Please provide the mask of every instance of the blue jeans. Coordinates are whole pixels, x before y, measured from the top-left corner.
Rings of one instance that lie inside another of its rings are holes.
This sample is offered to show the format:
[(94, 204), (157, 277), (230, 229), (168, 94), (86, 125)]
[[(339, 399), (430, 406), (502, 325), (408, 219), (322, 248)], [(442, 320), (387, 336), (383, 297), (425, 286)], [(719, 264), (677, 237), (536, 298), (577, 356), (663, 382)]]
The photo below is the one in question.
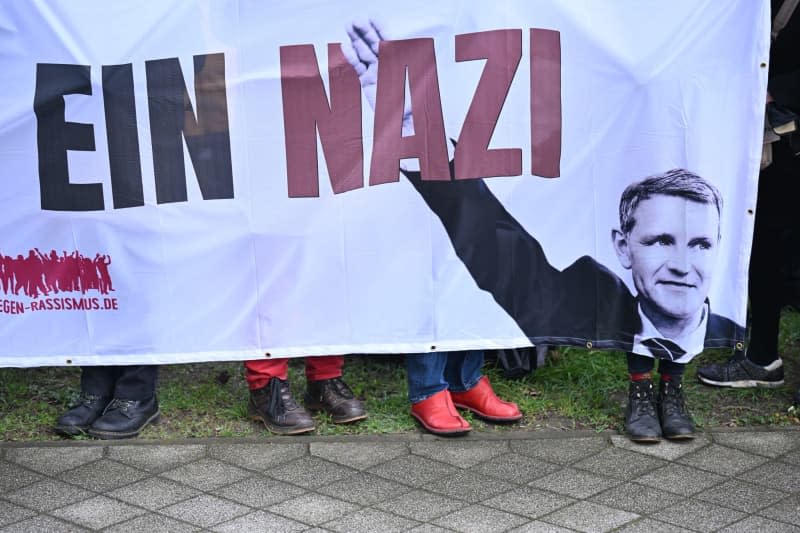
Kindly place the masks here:
[(426, 399), (443, 390), (448, 389), (455, 392), (463, 392), (470, 389), (476, 385), (482, 376), (480, 371), (484, 361), (484, 350), (470, 350), (454, 352), (436, 352), (405, 355), (408, 381), (408, 395), (411, 403), (416, 403)]

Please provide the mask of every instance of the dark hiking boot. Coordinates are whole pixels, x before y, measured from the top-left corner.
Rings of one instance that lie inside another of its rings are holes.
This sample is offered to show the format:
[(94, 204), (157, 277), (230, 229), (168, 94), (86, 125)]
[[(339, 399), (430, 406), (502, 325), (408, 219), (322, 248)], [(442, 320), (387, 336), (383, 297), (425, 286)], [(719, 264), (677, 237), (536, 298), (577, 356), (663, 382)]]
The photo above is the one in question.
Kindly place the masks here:
[(762, 366), (751, 362), (742, 354), (736, 354), (725, 363), (708, 365), (698, 368), (697, 374), (698, 378), (702, 383), (713, 386), (738, 388), (761, 387), (773, 388), (784, 384), (784, 374), (782, 360), (778, 358), (768, 366)]
[(651, 443), (658, 442), (662, 436), (661, 427), (657, 414), (652, 380), (630, 381), (628, 405), (625, 416), (625, 425), (626, 433), (633, 442)]
[(266, 428), (276, 434), (291, 435), (309, 432), (315, 429), (314, 422), (310, 414), (294, 400), (288, 381), (272, 378), (264, 387), (250, 391), (250, 396), (248, 408), (250, 418), (262, 422)]
[(668, 439), (673, 439), (677, 440), (686, 439), (693, 439), (695, 435), (695, 428), (685, 404), (681, 381), (673, 379), (669, 381), (661, 380), (659, 388), (659, 392), (657, 401), (663, 436)]
[(119, 439), (136, 437), (149, 423), (157, 423), (160, 417), (158, 399), (154, 396), (146, 400), (135, 400), (113, 399), (101, 416), (92, 423), (88, 430), (90, 436), (101, 439)]
[(86, 432), (94, 421), (99, 418), (111, 400), (109, 398), (97, 395), (88, 394), (81, 392), (76, 404), (71, 406), (68, 411), (58, 418), (54, 429), (57, 433), (67, 436), (75, 436), (80, 435)]
[(323, 410), (329, 414), (334, 423), (348, 423), (366, 419), (368, 415), (362, 402), (356, 398), (348, 386), (338, 377), (332, 379), (313, 381), (308, 382), (304, 400), (305, 406), (312, 411)]

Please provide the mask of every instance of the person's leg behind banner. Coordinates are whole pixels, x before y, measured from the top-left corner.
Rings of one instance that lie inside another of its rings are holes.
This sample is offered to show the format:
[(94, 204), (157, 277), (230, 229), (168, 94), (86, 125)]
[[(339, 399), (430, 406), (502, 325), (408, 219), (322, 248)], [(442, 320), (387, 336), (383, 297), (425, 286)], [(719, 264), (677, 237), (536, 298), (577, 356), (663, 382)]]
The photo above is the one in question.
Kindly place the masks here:
[(656, 400), (652, 377), (652, 372), (655, 363), (654, 358), (629, 352), (626, 355), (630, 380), (628, 402), (625, 414), (625, 429), (628, 436), (632, 441), (646, 443), (657, 442), (661, 439), (662, 433), (660, 422), (658, 417)]
[(455, 406), (472, 412), (484, 420), (495, 423), (505, 423), (516, 422), (522, 418), (522, 414), (515, 403), (502, 400), (496, 395), (487, 377), (481, 374), (484, 358), (484, 350), (467, 350), (469, 351), (449, 352), (445, 369), (445, 376), (452, 399)]
[(304, 398), (305, 407), (312, 411), (324, 411), (330, 415), (332, 422), (339, 424), (355, 422), (368, 418), (367, 412), (362, 402), (355, 396), (350, 388), (342, 379), (342, 372), (344, 364), (344, 355), (305, 357), (305, 366), (307, 386)]
[(425, 429), (434, 434), (444, 436), (456, 436), (465, 434), (472, 429), (469, 423), (461, 417), (453, 403), (444, 374), (450, 352), (430, 352), (432, 353), (405, 354), (408, 386), (408, 395), (411, 406), (411, 414)]
[(76, 436), (86, 433), (93, 422), (100, 417), (113, 398), (114, 394), (114, 387), (120, 368), (116, 366), (88, 366), (81, 368), (80, 389), (80, 394), (76, 402), (70, 406), (68, 410), (58, 418), (54, 429), (58, 433), (65, 436)]
[(113, 391), (113, 398), (101, 415), (89, 427), (88, 434), (96, 438), (105, 439), (112, 439), (131, 438), (137, 436), (148, 424), (157, 422), (160, 418), (160, 411), (156, 393), (159, 366), (155, 365), (131, 365), (118, 367), (118, 372)]
[(646, 443), (658, 442), (662, 436), (669, 439), (677, 440), (694, 438), (694, 426), (683, 395), (682, 381), (685, 365), (666, 360), (659, 360), (659, 372), (661, 377), (657, 394), (654, 388), (652, 377), (652, 371), (655, 365), (655, 358), (628, 352), (626, 356), (630, 379), (628, 404), (625, 415), (625, 425), (626, 433), (632, 441)]
[(698, 379), (704, 384), (713, 386), (743, 388), (752, 387), (777, 387), (784, 384), (783, 362), (778, 352), (778, 338), (784, 287), (784, 267), (787, 263), (787, 255), (799, 246), (800, 218), (794, 205), (800, 193), (800, 159), (791, 154), (781, 142), (773, 144), (774, 162), (759, 175), (757, 205), (749, 270), (750, 338), (746, 351), (737, 351), (726, 363), (705, 365), (697, 370)]
[(250, 391), (248, 406), (248, 414), (251, 419), (262, 422), (272, 433), (286, 435), (295, 435), (309, 432), (315, 429), (313, 418), (304, 408), (297, 403), (293, 396), (288, 378), (288, 358), (273, 358), (269, 359), (248, 360), (244, 362), (246, 380)]
[(657, 400), (659, 418), (663, 436), (668, 439), (675, 440), (686, 440), (695, 438), (695, 429), (690, 412), (686, 406), (682, 386), (682, 379), (686, 365), (667, 360), (659, 360), (659, 367), (660, 381)]
[(458, 352), (437, 352), (425, 354), (406, 354), (406, 362), (408, 377), (409, 399), (412, 404), (411, 413), (429, 432), (441, 435), (461, 435), (472, 429), (469, 423), (458, 414), (457, 407), (469, 410), (485, 420), (493, 422), (511, 422), (519, 420), (522, 416), (516, 404), (500, 400), (495, 394), (488, 380), (480, 371), (483, 364), (483, 350), (470, 350)]

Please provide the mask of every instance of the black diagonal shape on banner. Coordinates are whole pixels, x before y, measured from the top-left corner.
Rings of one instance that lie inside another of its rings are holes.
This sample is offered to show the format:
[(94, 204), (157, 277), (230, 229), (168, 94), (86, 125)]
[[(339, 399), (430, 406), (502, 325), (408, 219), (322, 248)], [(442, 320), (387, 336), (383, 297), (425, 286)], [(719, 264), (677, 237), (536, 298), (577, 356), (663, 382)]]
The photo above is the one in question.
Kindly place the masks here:
[(641, 342), (642, 345), (650, 349), (652, 355), (660, 359), (666, 359), (671, 361), (675, 361), (687, 353), (682, 349), (679, 345), (672, 341), (661, 338), (650, 338)]

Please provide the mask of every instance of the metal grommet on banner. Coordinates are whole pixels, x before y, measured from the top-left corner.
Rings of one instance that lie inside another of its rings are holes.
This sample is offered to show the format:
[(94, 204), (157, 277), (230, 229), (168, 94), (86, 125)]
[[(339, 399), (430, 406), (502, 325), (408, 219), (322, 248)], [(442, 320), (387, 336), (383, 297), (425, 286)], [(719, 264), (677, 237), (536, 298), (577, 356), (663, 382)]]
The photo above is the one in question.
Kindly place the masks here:
[(767, 67), (767, 63), (765, 62), (761, 62), (760, 65), (761, 68), (765, 68)]
[(588, 349), (592, 349), (593, 345), (592, 341), (586, 341), (586, 348)]
[(741, 342), (736, 342), (735, 345), (735, 350), (740, 351), (744, 349), (744, 344)]
[(264, 357), (270, 358), (271, 356), (272, 355), (268, 352), (267, 351), (264, 355), (266, 356)]
[(71, 365), (72, 364), (72, 360), (71, 359), (67, 359), (66, 362), (67, 365)]
[(433, 344), (430, 348), (431, 351), (435, 351), (436, 350), (436, 346), (434, 345)]
[(747, 211), (748, 215), (752, 215), (754, 214), (754, 210), (752, 209), (748, 209)]

